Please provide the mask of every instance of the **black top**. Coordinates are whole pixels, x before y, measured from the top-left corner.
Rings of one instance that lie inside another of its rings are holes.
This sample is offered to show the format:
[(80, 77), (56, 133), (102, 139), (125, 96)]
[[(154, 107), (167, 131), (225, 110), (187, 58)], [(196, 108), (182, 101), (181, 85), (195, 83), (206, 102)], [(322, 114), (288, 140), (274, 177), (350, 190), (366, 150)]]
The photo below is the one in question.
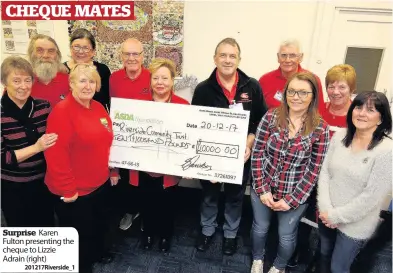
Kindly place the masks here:
[[(101, 79), (101, 87), (100, 91), (95, 93), (93, 99), (101, 103), (107, 111), (110, 109), (109, 85), (109, 80), (111, 73), (111, 72), (107, 65), (94, 61), (93, 62), (94, 66), (96, 67)], [(67, 64), (67, 62), (62, 63), (67, 67), (68, 71), (68, 73), (70, 73), (70, 69)]]
[(51, 110), (49, 102), (44, 100), (36, 99), (29, 97), (23, 107), (19, 108), (8, 96), (6, 91), (1, 98), (1, 181), (16, 182), (28, 182), (41, 180), (45, 177), (46, 164), (43, 152), (38, 153), (23, 161), (18, 163), (16, 158), (15, 151), (35, 144), (40, 137), (46, 132), (46, 121)]
[[(267, 107), (259, 83), (256, 79), (249, 77), (239, 69), (237, 69), (238, 75), (239, 77), (236, 92), (234, 99), (237, 103), (242, 103), (244, 111), (250, 111), (250, 115), (248, 133), (252, 133), (255, 134), (257, 128), (263, 116), (267, 111)], [(198, 84), (194, 93), (191, 104), (195, 105), (222, 108), (229, 108), (230, 103), (224, 93), (216, 78), (216, 68), (208, 79)]]

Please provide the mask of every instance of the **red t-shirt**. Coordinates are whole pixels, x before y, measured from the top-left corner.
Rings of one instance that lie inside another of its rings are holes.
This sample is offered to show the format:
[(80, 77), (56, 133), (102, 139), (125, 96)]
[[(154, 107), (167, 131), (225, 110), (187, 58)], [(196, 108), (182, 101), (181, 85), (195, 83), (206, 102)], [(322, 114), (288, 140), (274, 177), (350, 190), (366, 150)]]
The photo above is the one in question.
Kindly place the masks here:
[(148, 96), (150, 92), (150, 71), (142, 67), (142, 72), (138, 77), (133, 80), (130, 79), (126, 73), (126, 71), (124, 68), (117, 71), (113, 73), (110, 77), (109, 83), (110, 97), (113, 97), (129, 99), (148, 99), (144, 96)]
[(218, 71), (216, 71), (216, 78), (218, 83), (222, 89), (224, 94), (227, 98), (229, 102), (229, 104), (232, 104), (232, 100), (233, 101), (236, 94), (236, 92), (238, 81), (238, 72), (236, 72), (236, 77), (235, 82), (230, 91), (225, 88), (220, 80), (218, 75)]
[(108, 114), (102, 105), (98, 102), (94, 100), (91, 101), (90, 109), (86, 108), (76, 101), (70, 93), (64, 100), (55, 106), (48, 118), (46, 133), (58, 133), (58, 139), (55, 145), (46, 150), (44, 153), (47, 163), (47, 170), (45, 178), (45, 182), (52, 193), (60, 196), (71, 197), (76, 193), (82, 196), (91, 193), (106, 182), (109, 177), (109, 157), (110, 149), (113, 139), (112, 122)]
[[(263, 75), (259, 80), (260, 85), (267, 105), (269, 109), (278, 107), (281, 103), (279, 95), (277, 98), (276, 93), (279, 92), (282, 96), (287, 80), (286, 78), (282, 76), (281, 69), (279, 68)], [(319, 77), (314, 74), (317, 80), (318, 84), (319, 106), (319, 111), (322, 112), (324, 107), (323, 91), (321, 83)], [(307, 71), (299, 65), (298, 72)]]
[(69, 75), (64, 73), (58, 72), (56, 76), (52, 81), (47, 84), (42, 83), (39, 79), (35, 76), (32, 88), (31, 96), (37, 99), (42, 99), (46, 100), (50, 103), (52, 108), (59, 102), (67, 96), (70, 91), (69, 82)]
[(329, 112), (329, 107), (330, 103), (328, 102), (326, 102), (324, 106), (325, 106), (323, 111), (321, 113), (322, 118), (327, 122), (329, 126), (329, 130), (330, 138), (331, 138), (338, 128), (346, 128), (347, 126), (347, 121), (346, 123), (347, 116), (336, 116)]

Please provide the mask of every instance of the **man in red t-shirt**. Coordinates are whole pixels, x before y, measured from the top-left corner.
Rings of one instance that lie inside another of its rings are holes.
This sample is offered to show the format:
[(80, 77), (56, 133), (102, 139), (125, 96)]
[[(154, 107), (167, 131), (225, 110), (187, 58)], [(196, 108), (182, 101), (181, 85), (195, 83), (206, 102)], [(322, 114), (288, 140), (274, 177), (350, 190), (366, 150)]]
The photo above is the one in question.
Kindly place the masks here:
[[(296, 40), (288, 40), (281, 43), (277, 56), (278, 62), (280, 65), (278, 69), (274, 70), (263, 75), (259, 80), (265, 100), (269, 109), (277, 107), (280, 105), (284, 89), (288, 78), (289, 78), (296, 73), (302, 71), (307, 71), (302, 68), (300, 64), (303, 59), (303, 54), (301, 50), (299, 42)], [(318, 76), (314, 75), (316, 78), (318, 83), (318, 87), (319, 103), (320, 109), (324, 107), (323, 91), (322, 87), (321, 82)]]
[(68, 75), (65, 71), (65, 68), (61, 61), (62, 56), (58, 46), (55, 40), (49, 36), (41, 34), (37, 34), (31, 39), (28, 48), (28, 57), (33, 67), (35, 75), (36, 76), (32, 87), (32, 97), (42, 99), (49, 101), (52, 107), (59, 102), (64, 99), (69, 92), (69, 82)]
[[(112, 74), (109, 81), (109, 87), (110, 97), (114, 97), (128, 99), (133, 99), (148, 100), (151, 98), (150, 93), (150, 74), (149, 70), (143, 67), (144, 56), (143, 45), (138, 39), (131, 38), (124, 41), (120, 48), (121, 59), (123, 64), (123, 68), (113, 73)], [(138, 216), (140, 202), (138, 199), (138, 187), (129, 184), (130, 181), (129, 170), (124, 169), (120, 169), (120, 175), (121, 179), (119, 185), (115, 189), (119, 192), (115, 193), (118, 210), (123, 216), (123, 217), (120, 221), (119, 229), (126, 230), (130, 228), (134, 219)]]

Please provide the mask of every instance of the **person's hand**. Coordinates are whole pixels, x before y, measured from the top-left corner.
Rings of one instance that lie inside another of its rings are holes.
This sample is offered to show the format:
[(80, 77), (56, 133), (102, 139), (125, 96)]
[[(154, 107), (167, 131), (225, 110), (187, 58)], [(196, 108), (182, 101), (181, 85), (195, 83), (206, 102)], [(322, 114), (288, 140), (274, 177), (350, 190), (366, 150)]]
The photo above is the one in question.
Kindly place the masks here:
[(337, 225), (333, 225), (333, 224), (329, 222), (328, 217), (328, 213), (326, 212), (320, 212), (319, 217), (324, 225), (328, 227), (329, 228), (333, 229), (337, 228)]
[(246, 146), (244, 158), (244, 162), (246, 162), (250, 157), (251, 153), (251, 149), (247, 146)]
[(271, 193), (272, 192), (267, 192), (267, 193), (260, 195), (260, 201), (265, 205), (270, 208), (272, 208), (272, 204), (274, 203), (273, 197)]
[(113, 176), (111, 177), (110, 178), (111, 186), (113, 186), (117, 185), (120, 177), (118, 176)]
[(274, 202), (273, 201), (272, 208), (275, 211), (287, 211), (291, 209), (291, 207), (282, 199), (278, 200), (280, 201)]
[(35, 144), (39, 152), (42, 152), (51, 147), (56, 143), (58, 136), (58, 135), (54, 133), (49, 133), (51, 134), (45, 134), (40, 137)]
[(70, 197), (66, 198), (68, 197), (64, 197), (63, 199), (63, 202), (68, 203), (70, 203), (76, 201), (78, 197), (78, 193), (77, 192), (74, 196)]
[(221, 183), (221, 182), (213, 180), (209, 181), (214, 184), (217, 183)]

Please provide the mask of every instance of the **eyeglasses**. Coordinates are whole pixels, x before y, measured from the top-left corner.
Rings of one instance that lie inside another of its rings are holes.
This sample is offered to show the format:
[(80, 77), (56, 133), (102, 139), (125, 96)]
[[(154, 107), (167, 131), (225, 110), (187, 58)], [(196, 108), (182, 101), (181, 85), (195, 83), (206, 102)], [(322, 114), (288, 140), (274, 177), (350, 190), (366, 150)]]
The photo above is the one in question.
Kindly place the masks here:
[(83, 51), (81, 52), (87, 53), (91, 51), (92, 49), (88, 47), (75, 46), (71, 46), (71, 49), (72, 47), (73, 51), (78, 52)]
[(294, 97), (296, 93), (298, 96), (298, 97), (302, 99), (307, 97), (309, 93), (313, 93), (314, 92), (304, 91), (298, 91), (290, 89), (288, 90), (287, 91), (287, 96), (292, 97)]
[(57, 53), (57, 50), (54, 48), (45, 49), (41, 47), (37, 47), (36, 49), (36, 53), (40, 55), (42, 55), (46, 52), (48, 52), (49, 55), (53, 55)]
[(124, 58), (126, 58), (127, 59), (131, 57), (132, 56), (134, 58), (138, 58), (143, 52), (142, 50), (141, 52), (137, 53), (139, 52), (122, 52), (123, 59)]
[(291, 60), (298, 58), (302, 56), (302, 54), (298, 54), (290, 53), (292, 54), (281, 53), (277, 53), (278, 57), (283, 60), (286, 60), (288, 58)]

